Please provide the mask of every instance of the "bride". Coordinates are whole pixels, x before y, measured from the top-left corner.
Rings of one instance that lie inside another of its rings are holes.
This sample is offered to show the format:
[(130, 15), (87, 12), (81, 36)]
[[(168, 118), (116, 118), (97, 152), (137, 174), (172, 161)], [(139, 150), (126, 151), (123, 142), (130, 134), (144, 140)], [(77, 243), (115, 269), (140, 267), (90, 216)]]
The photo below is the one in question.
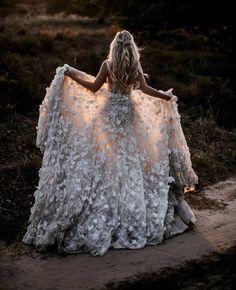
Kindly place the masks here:
[(103, 62), (96, 78), (66, 64), (57, 68), (55, 76), (40, 107), (36, 144), (43, 153), (42, 165), (39, 171), (39, 183), (34, 194), (35, 202), (31, 209), (27, 230), (22, 241), (27, 244), (32, 244), (41, 252), (54, 245), (58, 252), (77, 253), (89, 253), (102, 256), (111, 248), (118, 249), (140, 249), (147, 245), (157, 245), (165, 239), (182, 233), (195, 224), (196, 217), (184, 198), (186, 188), (195, 186), (199, 180), (193, 170), (189, 150), (181, 125), (177, 105), (177, 97), (172, 94), (172, 88), (166, 92), (148, 86), (139, 59), (139, 51), (131, 34), (125, 30), (117, 33), (111, 44), (108, 59)]

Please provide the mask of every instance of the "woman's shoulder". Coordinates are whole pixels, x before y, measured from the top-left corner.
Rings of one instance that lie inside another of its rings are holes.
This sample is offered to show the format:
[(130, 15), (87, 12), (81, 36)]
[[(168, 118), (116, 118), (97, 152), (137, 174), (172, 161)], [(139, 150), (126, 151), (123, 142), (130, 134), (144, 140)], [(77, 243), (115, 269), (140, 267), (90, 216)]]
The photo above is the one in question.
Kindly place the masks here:
[(102, 70), (106, 70), (109, 71), (109, 62), (106, 58), (101, 64), (101, 68)]
[(102, 65), (106, 66), (109, 70), (110, 65), (110, 61), (107, 59), (105, 59), (102, 63)]

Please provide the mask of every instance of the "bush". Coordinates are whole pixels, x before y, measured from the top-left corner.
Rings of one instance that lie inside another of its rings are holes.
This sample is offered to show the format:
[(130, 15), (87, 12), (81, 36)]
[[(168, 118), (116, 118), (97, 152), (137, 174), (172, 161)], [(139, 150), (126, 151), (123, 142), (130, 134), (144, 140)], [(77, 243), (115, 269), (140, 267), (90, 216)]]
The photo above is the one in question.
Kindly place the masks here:
[(28, 111), (32, 108), (33, 102), (35, 95), (35, 80), (34, 76), (30, 67), (25, 65), (22, 59), (18, 54), (9, 52), (1, 56), (2, 59), (1, 64), (1, 74), (2, 76), (0, 80), (1, 99), (0, 110), (2, 119), (8, 113), (4, 108), (13, 108), (17, 111), (24, 113)]

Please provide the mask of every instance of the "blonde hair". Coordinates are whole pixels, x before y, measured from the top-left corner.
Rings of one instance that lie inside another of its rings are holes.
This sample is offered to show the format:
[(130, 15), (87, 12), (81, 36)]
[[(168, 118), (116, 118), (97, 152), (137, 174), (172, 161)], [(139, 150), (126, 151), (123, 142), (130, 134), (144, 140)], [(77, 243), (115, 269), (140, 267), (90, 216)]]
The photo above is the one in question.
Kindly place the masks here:
[(139, 49), (134, 41), (133, 36), (126, 30), (117, 33), (114, 38), (110, 45), (110, 50), (108, 56), (109, 66), (112, 79), (114, 84), (122, 88), (128, 87), (126, 86), (133, 83), (136, 87), (139, 83), (138, 82), (139, 74), (142, 70), (140, 62), (140, 56)]

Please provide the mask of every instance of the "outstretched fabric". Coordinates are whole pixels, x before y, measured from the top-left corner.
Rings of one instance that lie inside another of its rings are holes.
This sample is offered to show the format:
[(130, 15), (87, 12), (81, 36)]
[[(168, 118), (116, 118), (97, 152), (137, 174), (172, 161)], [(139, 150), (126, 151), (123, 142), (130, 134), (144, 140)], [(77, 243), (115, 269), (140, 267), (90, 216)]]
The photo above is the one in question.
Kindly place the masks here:
[(55, 76), (49, 88), (46, 88), (46, 95), (40, 107), (36, 144), (43, 154), (42, 166), (39, 171), (39, 183), (34, 194), (35, 202), (31, 209), (28, 227), (23, 239), (26, 244), (33, 244), (41, 251), (45, 250), (51, 245), (57, 245), (58, 250), (73, 253), (89, 252), (93, 255), (102, 255), (110, 248), (125, 248), (134, 249), (161, 243), (164, 239), (183, 232), (189, 228), (190, 222), (195, 216), (185, 200), (181, 190), (184, 185), (194, 187), (199, 181), (192, 167), (189, 149), (181, 126), (177, 103), (149, 96), (138, 90), (134, 90), (128, 95), (110, 92), (106, 83), (96, 94), (92, 93), (64, 74), (67, 68), (76, 73), (79, 77), (92, 82), (95, 77), (66, 65), (57, 68)]

